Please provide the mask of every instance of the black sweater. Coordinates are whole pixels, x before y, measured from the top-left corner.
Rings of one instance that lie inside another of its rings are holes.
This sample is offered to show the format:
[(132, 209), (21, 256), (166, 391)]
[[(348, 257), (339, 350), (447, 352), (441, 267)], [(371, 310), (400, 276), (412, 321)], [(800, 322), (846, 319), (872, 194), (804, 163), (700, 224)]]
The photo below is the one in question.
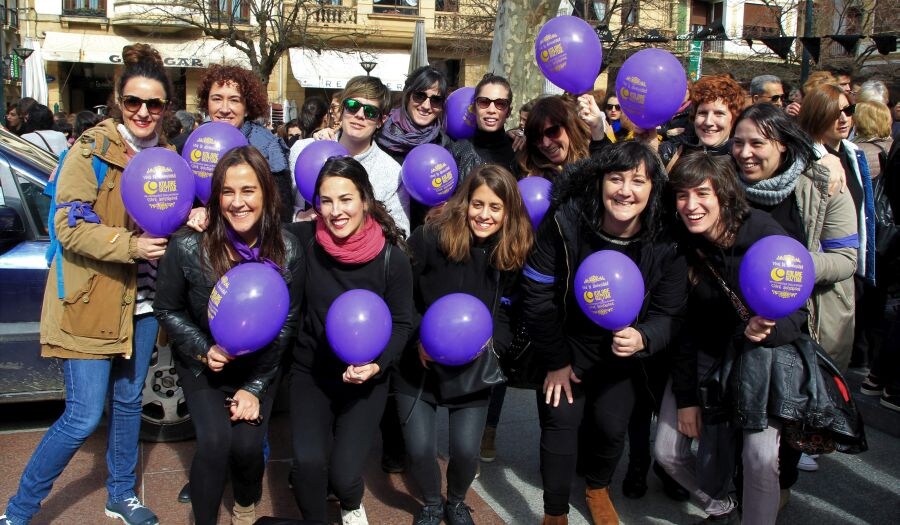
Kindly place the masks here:
[(409, 240), (413, 255), (414, 301), (416, 331), (402, 357), (396, 381), (396, 389), (409, 395), (417, 396), (425, 374), (422, 399), (432, 403), (436, 402), (449, 406), (465, 405), (474, 400), (487, 400), (489, 391), (474, 392), (468, 397), (449, 401), (440, 398), (434, 368), (442, 365), (430, 363), (431, 370), (425, 370), (419, 363), (417, 345), (419, 324), (428, 307), (443, 296), (455, 293), (465, 293), (480, 299), (493, 314), (493, 340), (495, 348), (504, 349), (512, 341), (507, 311), (499, 305), (502, 299), (512, 294), (516, 272), (499, 272), (492, 265), (490, 259), (495, 239), (491, 238), (480, 244), (474, 244), (470, 249), (468, 261), (457, 263), (449, 261), (440, 248), (436, 228), (426, 225), (416, 229)]
[(379, 378), (400, 354), (408, 339), (412, 324), (412, 277), (409, 259), (405, 252), (397, 246), (391, 246), (389, 261), (385, 261), (388, 244), (373, 260), (360, 264), (348, 264), (340, 263), (327, 253), (315, 240), (315, 222), (298, 222), (288, 226), (288, 230), (297, 235), (307, 262), (299, 331), (293, 352), (294, 366), (315, 376), (318, 381), (339, 382), (348, 365), (342, 361), (333, 353), (325, 334), (325, 321), (328, 310), (335, 299), (344, 292), (355, 289), (364, 289), (372, 291), (382, 297), (389, 308), (392, 316), (392, 334), (384, 351), (374, 362), (380, 367)]
[[(746, 324), (738, 315), (728, 296), (699, 258), (696, 249), (701, 250), (729, 287), (746, 305), (739, 286), (739, 270), (742, 258), (753, 243), (766, 236), (788, 234), (768, 213), (753, 209), (738, 230), (733, 245), (726, 249), (719, 248), (698, 235), (688, 235), (685, 240), (687, 257), (696, 283), (690, 291), (687, 316), (676, 347), (672, 372), (673, 390), (678, 408), (699, 405), (697, 361), (697, 352), (703, 352), (716, 358), (721, 358), (732, 343), (742, 349), (746, 340), (743, 334)], [(799, 337), (806, 322), (807, 313), (805, 308), (777, 321), (770, 335), (760, 345), (774, 347), (789, 343)]]
[(458, 187), (465, 181), (472, 169), (484, 164), (496, 164), (502, 166), (515, 175), (518, 171), (514, 152), (512, 146), (512, 141), (503, 129), (493, 132), (488, 132), (478, 129), (473, 138), (454, 141), (448, 148), (457, 164), (459, 174)]

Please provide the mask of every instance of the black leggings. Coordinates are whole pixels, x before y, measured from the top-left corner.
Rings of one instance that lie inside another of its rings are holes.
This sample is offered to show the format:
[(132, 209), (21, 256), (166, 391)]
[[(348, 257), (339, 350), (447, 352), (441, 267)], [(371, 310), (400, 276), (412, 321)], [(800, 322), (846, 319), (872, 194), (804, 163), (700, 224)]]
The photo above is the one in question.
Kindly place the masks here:
[(217, 524), (219, 510), (229, 471), (236, 503), (245, 506), (257, 503), (261, 496), (265, 461), (263, 455), (263, 442), (266, 436), (275, 393), (279, 387), (277, 379), (268, 389), (260, 401), (260, 413), (264, 419), (261, 425), (254, 426), (244, 422), (234, 422), (230, 420), (230, 412), (224, 405), (226, 397), (232, 395), (236, 390), (211, 385), (205, 373), (195, 378), (191, 369), (183, 367), (176, 360), (176, 368), (180, 377), (196, 434), (196, 448), (190, 471), (191, 501), (196, 525)]
[(352, 510), (360, 507), (364, 492), (363, 469), (386, 402), (388, 386), (384, 378), (372, 379), (359, 386), (335, 381), (327, 383), (317, 381), (307, 372), (294, 368), (292, 372), (290, 388), (290, 414), (294, 459), (291, 475), (295, 499), (304, 519), (325, 522), (327, 518), (327, 493), (329, 486), (339, 499), (343, 509)]
[(599, 384), (589, 379), (581, 384), (573, 384), (574, 403), (570, 405), (563, 397), (557, 407), (544, 403), (545, 395), (539, 390), (536, 395), (541, 428), (540, 451), (541, 471), (545, 514), (551, 515), (567, 514), (571, 482), (574, 477), (578, 447), (578, 431), (586, 406), (593, 421), (595, 434), (591, 435), (588, 444), (582, 443), (581, 452), (587, 456), (582, 458), (587, 484), (591, 488), (604, 488), (608, 486), (624, 449), (625, 438), (631, 413), (635, 402), (635, 394), (632, 380), (627, 377), (613, 382), (607, 380)]
[[(436, 415), (438, 406), (405, 394), (395, 393), (400, 419), (404, 420), (409, 416), (403, 428), (403, 432), (408, 456), (410, 461), (409, 469), (421, 491), (425, 505), (438, 505), (442, 502), (441, 495), (441, 474), (437, 460)], [(462, 408), (449, 408), (449, 458), (447, 472), (448, 494), (447, 498), (450, 503), (464, 501), (467, 492), (474, 479), (479, 459), (480, 443), (485, 424), (488, 405)]]

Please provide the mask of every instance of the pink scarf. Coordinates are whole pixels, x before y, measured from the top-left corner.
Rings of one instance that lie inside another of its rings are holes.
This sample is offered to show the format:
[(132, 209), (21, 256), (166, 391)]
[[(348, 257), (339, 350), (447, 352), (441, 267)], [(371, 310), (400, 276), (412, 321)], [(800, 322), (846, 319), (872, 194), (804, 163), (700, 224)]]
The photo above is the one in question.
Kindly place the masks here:
[(341, 239), (334, 237), (325, 225), (325, 220), (320, 217), (315, 218), (316, 238), (317, 242), (324, 248), (326, 252), (340, 262), (347, 264), (359, 264), (371, 261), (381, 252), (385, 245), (386, 240), (380, 225), (371, 216), (367, 216), (363, 225), (354, 233), (347, 238)]

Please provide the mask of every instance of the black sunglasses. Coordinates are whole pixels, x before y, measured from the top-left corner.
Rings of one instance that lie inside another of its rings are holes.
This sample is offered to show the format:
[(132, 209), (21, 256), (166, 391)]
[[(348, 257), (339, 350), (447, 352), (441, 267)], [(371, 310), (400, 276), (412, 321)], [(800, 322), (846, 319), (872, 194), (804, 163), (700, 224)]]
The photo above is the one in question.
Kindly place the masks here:
[(618, 104), (606, 104), (606, 109), (609, 110), (614, 110), (619, 111), (621, 108), (622, 107)]
[(411, 98), (415, 104), (422, 104), (426, 99), (430, 100), (430, 103), (432, 107), (438, 108), (442, 107), (445, 99), (445, 97), (441, 95), (429, 95), (423, 91), (416, 91), (411, 94)]
[(166, 108), (168, 104), (168, 100), (157, 98), (145, 99), (135, 96), (126, 95), (121, 98), (122, 105), (128, 112), (138, 112), (144, 104), (146, 105), (149, 113), (157, 115), (163, 112)]
[(856, 104), (852, 104), (845, 107), (840, 110), (846, 117), (852, 117), (855, 113), (855, 108)]
[(480, 96), (475, 98), (475, 102), (480, 109), (488, 109), (493, 102), (496, 109), (501, 112), (508, 110), (510, 106), (510, 100), (505, 98), (501, 98), (493, 99), (486, 97)]
[(540, 142), (544, 136), (552, 140), (558, 139), (561, 135), (563, 130), (562, 126), (557, 124), (548, 127), (543, 130), (540, 136), (535, 138), (533, 142)]
[(781, 102), (784, 98), (784, 95), (774, 95), (769, 98), (770, 102), (773, 103), (777, 103)]
[(356, 115), (362, 108), (365, 118), (371, 120), (378, 120), (382, 115), (381, 109), (373, 105), (368, 104), (364, 104), (352, 98), (348, 98), (343, 101), (343, 107), (352, 115)]
[[(253, 420), (244, 420), (242, 421), (252, 426), (258, 426), (262, 423), (263, 419), (262, 414)], [(224, 405), (225, 408), (230, 408), (236, 405), (237, 401), (230, 397), (226, 397)]]

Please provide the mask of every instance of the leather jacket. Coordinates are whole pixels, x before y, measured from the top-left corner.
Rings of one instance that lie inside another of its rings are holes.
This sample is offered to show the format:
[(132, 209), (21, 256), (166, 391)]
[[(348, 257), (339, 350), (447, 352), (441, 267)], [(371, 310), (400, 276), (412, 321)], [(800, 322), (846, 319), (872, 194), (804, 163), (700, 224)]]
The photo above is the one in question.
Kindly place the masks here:
[[(215, 342), (210, 332), (207, 311), (210, 294), (217, 281), (207, 270), (207, 259), (201, 248), (202, 233), (182, 230), (173, 236), (159, 265), (154, 309), (158, 320), (168, 335), (176, 358), (197, 376), (208, 370), (203, 361), (209, 349)], [(290, 290), (290, 306), (286, 321), (273, 342), (259, 351), (239, 357), (224, 367), (230, 377), (241, 383), (228, 385), (245, 390), (260, 398), (277, 375), (284, 351), (293, 343), (300, 308), (304, 260), (299, 242), (293, 234), (282, 230), (286, 251), (282, 274)]]

